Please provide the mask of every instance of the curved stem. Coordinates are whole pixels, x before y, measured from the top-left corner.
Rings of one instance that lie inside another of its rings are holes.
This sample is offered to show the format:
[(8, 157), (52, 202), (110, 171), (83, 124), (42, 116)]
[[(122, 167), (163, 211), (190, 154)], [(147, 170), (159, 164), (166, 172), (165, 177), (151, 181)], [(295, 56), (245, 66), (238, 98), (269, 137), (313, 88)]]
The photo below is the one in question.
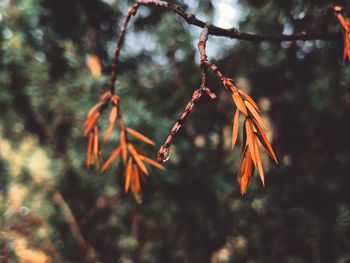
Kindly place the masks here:
[(125, 35), (127, 26), (131, 17), (131, 16), (135, 15), (139, 6), (138, 2), (137, 4), (132, 5), (129, 9), (122, 24), (121, 28), (115, 48), (114, 52), (114, 56), (112, 66), (111, 78), (110, 82), (109, 87), (111, 93), (114, 94), (115, 88), (115, 84), (117, 77), (117, 70), (119, 58), (120, 50), (124, 42)]

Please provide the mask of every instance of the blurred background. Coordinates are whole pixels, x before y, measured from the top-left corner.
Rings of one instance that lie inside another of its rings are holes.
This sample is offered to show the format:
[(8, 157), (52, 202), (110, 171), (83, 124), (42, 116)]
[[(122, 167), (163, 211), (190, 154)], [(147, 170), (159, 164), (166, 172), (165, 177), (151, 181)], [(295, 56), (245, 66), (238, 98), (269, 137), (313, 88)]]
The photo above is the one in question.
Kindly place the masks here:
[[(270, 136), (280, 163), (277, 167), (265, 155), (266, 187), (262, 187), (257, 174), (246, 196), (240, 196), (236, 176), (240, 161), (238, 148), (230, 151), (231, 126), (235, 109), (228, 95), (212, 73), (209, 77), (209, 85), (219, 96), (215, 102), (203, 96), (171, 148), (172, 156), (164, 171), (152, 170), (148, 182), (142, 186), (143, 204), (137, 204), (131, 194), (124, 194), (122, 169), (115, 163), (103, 174), (85, 167), (87, 139), (83, 136), (83, 123), (87, 110), (96, 102), (108, 83), (114, 46), (122, 19), (132, 1), (116, 0), (0, 0), (0, 262), (175, 262), (234, 262), (343, 263), (350, 262), (350, 92), (350, 67), (342, 58), (342, 42), (304, 41), (273, 43), (254, 43), (210, 36), (208, 43), (208, 56), (226, 75), (236, 79), (237, 86), (249, 92), (262, 108), (264, 118), (270, 128)], [(127, 125), (152, 138), (160, 146), (194, 90), (200, 86), (197, 45), (200, 30), (187, 24), (172, 12), (156, 8), (141, 7), (129, 25), (125, 44), (121, 53), (117, 90)], [(280, 0), (178, 0), (177, 4), (204, 20), (223, 27), (238, 27), (241, 31), (289, 34), (302, 31), (325, 32), (341, 32), (341, 26), (328, 8), (332, 1)], [(102, 64), (102, 76), (94, 78), (86, 65), (87, 58), (96, 55)], [(103, 145), (105, 157), (116, 147), (117, 135), (113, 133), (111, 139)], [(146, 146), (147, 155), (155, 157), (158, 149)]]

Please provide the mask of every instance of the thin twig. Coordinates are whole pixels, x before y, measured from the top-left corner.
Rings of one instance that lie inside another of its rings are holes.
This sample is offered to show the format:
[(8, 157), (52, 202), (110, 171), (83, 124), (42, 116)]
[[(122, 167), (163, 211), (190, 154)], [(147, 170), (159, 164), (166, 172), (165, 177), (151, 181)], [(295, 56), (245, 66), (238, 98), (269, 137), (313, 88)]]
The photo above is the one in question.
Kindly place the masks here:
[(283, 34), (259, 34), (243, 32), (240, 31), (235, 28), (228, 28), (226, 29), (212, 25), (208, 26), (207, 23), (199, 19), (193, 14), (188, 13), (178, 5), (164, 1), (154, 0), (137, 0), (136, 2), (141, 5), (156, 6), (172, 10), (183, 18), (188, 24), (196, 26), (202, 28), (209, 27), (208, 35), (227, 37), (234, 39), (244, 40), (254, 42), (268, 41), (271, 42), (294, 41), (299, 40), (328, 40), (337, 41), (342, 39), (342, 35), (339, 33), (328, 33), (302, 32), (294, 34), (289, 35)]
[(169, 148), (174, 138), (193, 109), (195, 104), (199, 99), (201, 96), (203, 91), (200, 87), (199, 89), (195, 90), (190, 100), (187, 104), (180, 117), (173, 126), (170, 131), (164, 143), (159, 150), (157, 156), (157, 161), (161, 163), (166, 161), (169, 157)]
[(121, 28), (115, 48), (114, 52), (114, 56), (112, 66), (111, 80), (110, 81), (109, 88), (111, 93), (114, 94), (115, 88), (115, 84), (117, 77), (117, 69), (119, 58), (120, 51), (123, 44), (127, 27), (129, 21), (131, 17), (131, 16), (135, 15), (139, 6), (138, 2), (130, 7), (124, 20), (122, 24)]
[(164, 143), (159, 150), (157, 156), (157, 162), (163, 162), (168, 159), (169, 152), (169, 148), (174, 138), (193, 109), (196, 103), (200, 98), (202, 96), (203, 92), (207, 94), (214, 100), (217, 96), (208, 88), (206, 84), (207, 76), (207, 67), (206, 63), (207, 59), (205, 48), (206, 48), (206, 43), (208, 39), (208, 27), (204, 27), (200, 36), (199, 42), (198, 43), (198, 47), (200, 55), (201, 80), (200, 88), (196, 89), (193, 94), (190, 100), (187, 104), (180, 117), (176, 122), (170, 131)]

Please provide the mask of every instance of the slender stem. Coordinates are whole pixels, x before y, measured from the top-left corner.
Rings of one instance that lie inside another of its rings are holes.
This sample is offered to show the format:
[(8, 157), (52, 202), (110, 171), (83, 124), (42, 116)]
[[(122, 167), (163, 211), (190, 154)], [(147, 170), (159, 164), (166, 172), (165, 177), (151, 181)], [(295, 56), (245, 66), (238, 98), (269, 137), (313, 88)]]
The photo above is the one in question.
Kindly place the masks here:
[[(299, 40), (318, 40), (339, 41), (342, 39), (342, 35), (339, 33), (328, 33), (302, 32), (290, 35), (282, 34), (259, 34), (242, 32), (234, 28), (228, 28), (226, 29), (212, 25), (209, 26), (208, 35), (227, 37), (234, 39), (236, 39), (254, 42), (268, 41), (271, 42), (294, 41)], [(199, 19), (193, 14), (188, 13), (178, 5), (164, 1), (156, 0), (137, 0), (136, 2), (141, 5), (156, 6), (163, 8), (169, 9), (173, 11), (182, 17), (188, 24), (203, 28), (207, 27), (207, 23)]]
[(190, 100), (187, 104), (180, 117), (173, 126), (170, 131), (164, 143), (159, 150), (157, 156), (157, 161), (160, 162), (164, 162), (167, 158), (167, 154), (166, 154), (174, 138), (179, 131), (180, 129), (183, 125), (185, 121), (194, 107), (196, 102), (198, 101), (202, 94), (203, 90), (200, 88), (196, 90), (195, 90)]
[(207, 66), (205, 62), (207, 58), (205, 50), (206, 46), (206, 43), (208, 39), (208, 27), (204, 27), (200, 36), (198, 44), (198, 47), (200, 55), (201, 80), (200, 88), (196, 89), (193, 94), (190, 100), (187, 104), (180, 117), (173, 126), (170, 131), (164, 143), (159, 150), (157, 156), (157, 162), (164, 162), (165, 159), (167, 159), (167, 153), (171, 143), (178, 132), (181, 128), (194, 107), (196, 102), (198, 101), (204, 92), (208, 94), (212, 99), (216, 99), (216, 95), (206, 86), (207, 72)]
[(110, 82), (109, 87), (111, 93), (114, 94), (115, 88), (115, 84), (117, 77), (117, 70), (119, 58), (120, 51), (123, 44), (128, 23), (131, 17), (131, 16), (135, 15), (140, 4), (136, 3), (130, 7), (124, 20), (122, 24), (121, 28), (115, 48), (114, 52), (114, 56), (112, 66), (111, 78)]
[(206, 86), (207, 72), (207, 67), (204, 62), (205, 61), (207, 60), (207, 56), (205, 51), (206, 47), (206, 43), (208, 39), (208, 34), (209, 32), (208, 27), (204, 27), (204, 29), (202, 30), (198, 44), (198, 48), (200, 56), (200, 60), (201, 76), (201, 89), (204, 90)]

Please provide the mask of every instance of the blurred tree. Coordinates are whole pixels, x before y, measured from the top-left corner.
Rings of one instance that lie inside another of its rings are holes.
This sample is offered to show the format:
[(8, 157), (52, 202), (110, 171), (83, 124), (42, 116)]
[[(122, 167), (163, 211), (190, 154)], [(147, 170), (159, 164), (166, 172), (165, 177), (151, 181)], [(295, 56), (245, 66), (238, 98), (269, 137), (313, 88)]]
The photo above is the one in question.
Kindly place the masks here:
[[(234, 112), (230, 98), (213, 75), (209, 74), (209, 86), (219, 95), (216, 103), (204, 96), (173, 144), (171, 161), (167, 163), (165, 172), (152, 171), (143, 190), (143, 204), (137, 205), (131, 196), (124, 194), (122, 170), (114, 165), (103, 175), (85, 167), (86, 138), (82, 136), (82, 127), (86, 112), (94, 104), (108, 83), (114, 46), (122, 16), (134, 1), (0, 0), (0, 135), (0, 262), (299, 262), (350, 262), (350, 197), (349, 193), (350, 101), (350, 69), (342, 59), (343, 42), (339, 41), (250, 42), (211, 37), (208, 42), (208, 56), (228, 76), (232, 76), (240, 87), (248, 91), (263, 110), (265, 120), (272, 129), (271, 137), (280, 161), (278, 168), (263, 162), (267, 169), (265, 189), (255, 177), (251, 191), (242, 198), (235, 182), (240, 159), (238, 150), (230, 151), (231, 122)], [(159, 146), (188, 99), (200, 83), (197, 44), (200, 31), (186, 23), (172, 12), (157, 8), (142, 7), (129, 26), (125, 44), (121, 52), (117, 92), (123, 100), (122, 108), (127, 125), (154, 139)], [(204, 20), (218, 22), (215, 11), (220, 3), (233, 7), (239, 14), (239, 30), (246, 32), (289, 34), (305, 31), (337, 33), (342, 28), (328, 8), (332, 1), (279, 0), (197, 1), (184, 0), (175, 2)], [(92, 54), (99, 56), (102, 66), (102, 76), (96, 79), (88, 71), (85, 60)], [(103, 145), (105, 152), (111, 152), (117, 146), (112, 143), (118, 136), (113, 133), (109, 142)], [(145, 153), (155, 156), (156, 150), (150, 146)]]

